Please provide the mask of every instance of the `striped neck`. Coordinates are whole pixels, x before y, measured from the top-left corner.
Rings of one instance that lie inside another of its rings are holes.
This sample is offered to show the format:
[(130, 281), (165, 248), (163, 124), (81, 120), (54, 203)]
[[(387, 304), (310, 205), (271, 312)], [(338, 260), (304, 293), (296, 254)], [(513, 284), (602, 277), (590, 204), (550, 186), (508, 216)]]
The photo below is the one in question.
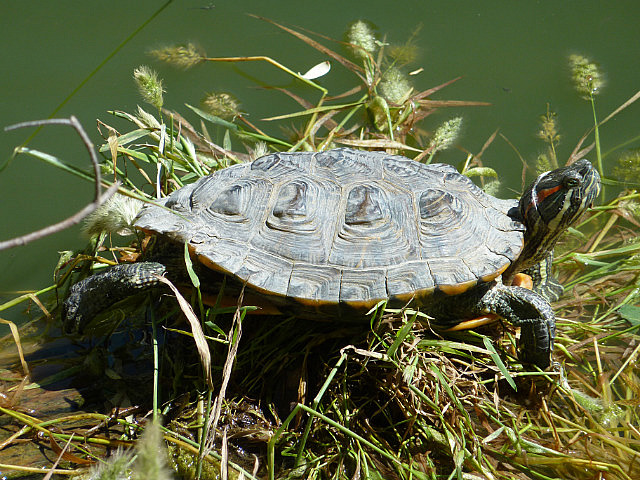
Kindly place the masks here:
[(524, 247), (519, 257), (504, 274), (505, 278), (509, 279), (517, 273), (543, 261), (553, 249), (558, 239), (591, 205), (600, 191), (600, 177), (598, 173), (588, 161), (584, 159), (576, 162), (569, 166), (541, 174), (526, 190), (519, 202), (519, 220), (525, 224)]

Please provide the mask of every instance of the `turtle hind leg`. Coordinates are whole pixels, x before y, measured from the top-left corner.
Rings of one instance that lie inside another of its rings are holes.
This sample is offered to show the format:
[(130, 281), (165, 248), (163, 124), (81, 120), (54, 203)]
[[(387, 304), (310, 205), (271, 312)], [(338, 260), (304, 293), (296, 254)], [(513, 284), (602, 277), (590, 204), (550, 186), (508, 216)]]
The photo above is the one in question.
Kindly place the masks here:
[(545, 298), (550, 302), (558, 301), (564, 292), (564, 288), (559, 282), (552, 272), (553, 254), (552, 250), (543, 261), (526, 269), (524, 273), (528, 274), (533, 279), (533, 290)]
[(522, 287), (497, 284), (483, 295), (477, 306), (480, 313), (494, 313), (516, 326), (521, 328), (520, 349), (519, 356), (523, 362), (536, 365), (542, 369), (546, 368), (550, 365), (555, 333), (555, 315), (547, 300), (537, 293)]
[(115, 303), (143, 290), (160, 285), (157, 276), (164, 274), (166, 270), (165, 266), (156, 262), (140, 262), (132, 264), (121, 264), (110, 268), (105, 271), (89, 277), (75, 284), (71, 287), (69, 295), (62, 305), (62, 323), (63, 331), (67, 333), (77, 332), (81, 334), (85, 327), (95, 316)]

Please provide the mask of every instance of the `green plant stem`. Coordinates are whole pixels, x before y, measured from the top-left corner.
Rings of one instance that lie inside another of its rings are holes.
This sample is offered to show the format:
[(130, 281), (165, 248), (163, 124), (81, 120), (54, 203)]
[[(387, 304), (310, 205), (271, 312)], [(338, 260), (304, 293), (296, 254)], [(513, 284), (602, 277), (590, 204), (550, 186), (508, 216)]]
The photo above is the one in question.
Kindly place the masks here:
[[(600, 143), (599, 130), (599, 125), (598, 123), (595, 105), (595, 99), (592, 93), (590, 99), (592, 109), (594, 124), (594, 135), (596, 152), (597, 168), (599, 173), (601, 177), (604, 177), (601, 149)], [(605, 185), (603, 184), (601, 188), (601, 198), (605, 198)]]
[(157, 423), (159, 418), (158, 404), (159, 392), (159, 358), (158, 349), (157, 328), (157, 324), (153, 309), (151, 309), (151, 313), (152, 319), (151, 318), (152, 334), (153, 358), (153, 397), (152, 401), (153, 403), (153, 419), (154, 423)]
[(363, 107), (366, 96), (361, 99), (356, 106), (349, 111), (338, 125), (333, 129), (329, 133), (326, 139), (319, 145), (318, 150), (320, 151), (325, 149), (331, 142), (336, 132), (343, 128), (344, 126), (351, 118), (357, 111)]
[(17, 305), (26, 300), (30, 299), (34, 296), (38, 296), (51, 291), (55, 289), (57, 285), (52, 285), (45, 288), (32, 293), (27, 293), (19, 296), (11, 300), (0, 305), (0, 311), (3, 311), (7, 309)]
[[(426, 159), (424, 163), (428, 165), (432, 162), (434, 157), (437, 152), (437, 149), (434, 147), (430, 147), (431, 149), (431, 151), (428, 158)], [(467, 162), (465, 164), (465, 171), (468, 164), (468, 162), (471, 157), (470, 154), (467, 158)], [(463, 172), (464, 174), (464, 169)]]
[[(26, 472), (38, 474), (43, 474), (45, 471), (48, 472), (59, 475), (74, 475), (78, 473), (76, 470), (58, 469), (49, 470), (45, 470), (41, 467), (31, 467), (1, 463), (0, 464), (0, 469), (5, 470), (14, 470), (20, 472)], [(7, 476), (3, 478), (8, 478)]]
[[(53, 424), (56, 420), (44, 422), (39, 422), (34, 418), (28, 415), (6, 408), (0, 406), (0, 412), (13, 418), (23, 423), (29, 427), (51, 436), (59, 440), (66, 440), (73, 438), (81, 439), (85, 442), (101, 445), (110, 446), (125, 445), (129, 445), (130, 442), (120, 440), (103, 438), (87, 437), (80, 436), (76, 434), (67, 434), (55, 433), (43, 426), (46, 425)], [(101, 417), (108, 419), (105, 415)]]
[(205, 413), (203, 417), (204, 421), (201, 437), (198, 444), (198, 453), (196, 467), (196, 478), (199, 479), (201, 478), (204, 456), (205, 458), (204, 452), (206, 440), (209, 436), (209, 429), (210, 425), (209, 420), (211, 414), (212, 406), (213, 392), (210, 387), (207, 392), (207, 397), (206, 408)]
[(211, 62), (228, 62), (232, 63), (252, 61), (264, 61), (287, 73), (310, 86), (319, 90), (323, 93), (323, 97), (329, 93), (325, 88), (297, 73), (273, 59), (267, 56), (247, 56), (245, 57), (212, 57), (204, 58), (203, 60)]
[[(312, 405), (313, 410), (316, 410), (323, 396), (336, 374), (338, 369), (347, 357), (347, 355), (344, 351), (327, 377), (320, 390), (314, 399)], [(300, 463), (305, 445), (312, 425), (313, 417), (309, 417), (301, 440), (299, 446), (295, 462), (295, 466), (298, 467)]]
[(394, 464), (400, 467), (412, 475), (416, 478), (427, 478), (422, 473), (415, 470), (409, 466), (403, 463), (390, 453), (382, 449), (373, 443), (332, 419), (303, 404), (298, 404), (283, 423), (276, 431), (269, 441), (267, 452), (268, 458), (269, 480), (275, 480), (275, 443), (284, 430), (288, 427), (289, 423), (293, 420), (300, 410), (305, 411), (313, 417), (314, 416), (376, 452)]

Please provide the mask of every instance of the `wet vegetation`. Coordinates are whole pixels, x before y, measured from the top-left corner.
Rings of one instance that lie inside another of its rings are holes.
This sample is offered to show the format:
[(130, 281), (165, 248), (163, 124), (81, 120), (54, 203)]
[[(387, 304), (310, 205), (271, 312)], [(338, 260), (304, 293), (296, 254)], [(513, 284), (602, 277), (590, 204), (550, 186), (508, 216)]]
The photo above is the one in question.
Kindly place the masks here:
[[(604, 94), (599, 66), (584, 57), (571, 56), (573, 80), (594, 126), (580, 139), (561, 139), (577, 145), (569, 159), (556, 157), (562, 134), (551, 107), (543, 104), (539, 135), (544, 153), (533, 163), (523, 162), (523, 178), (588, 155), (598, 167), (607, 187), (599, 203), (557, 246), (555, 265), (566, 294), (554, 306), (558, 319), (554, 367), (544, 372), (519, 363), (515, 357), (516, 330), (499, 322), (474, 332), (443, 335), (433, 329), (427, 317), (409, 308), (398, 311), (377, 307), (365, 325), (311, 323), (293, 318), (250, 316), (251, 306), (220, 307), (193, 272), (194, 296), (176, 301), (180, 293), (137, 297), (97, 318), (91, 339), (67, 339), (59, 333), (58, 299), (63, 299), (70, 284), (105, 266), (136, 260), (147, 240), (130, 228), (140, 203), (154, 200), (212, 171), (274, 151), (319, 150), (342, 146), (401, 153), (422, 162), (436, 161), (441, 150), (455, 147), (460, 154), (459, 169), (494, 194), (500, 187), (498, 173), (483, 164), (483, 156), (500, 137), (494, 132), (479, 152), (468, 152), (455, 141), (463, 119), (456, 114), (440, 126), (427, 118), (437, 109), (483, 106), (483, 102), (439, 99), (454, 80), (420, 92), (412, 86), (413, 40), (397, 45), (379, 35), (365, 22), (354, 22), (341, 42), (264, 20), (331, 59), (301, 75), (268, 56), (212, 58), (192, 44), (169, 46), (151, 52), (153, 59), (187, 70), (197, 64), (260, 62), (296, 78), (296, 89), (266, 87), (263, 95), (292, 98), (301, 107), (296, 111), (257, 121), (244, 113), (239, 100), (225, 92), (208, 92), (200, 105), (173, 111), (164, 104), (162, 79), (147, 65), (132, 73), (147, 106), (134, 112), (114, 111), (98, 125), (105, 142), (99, 148), (103, 186), (120, 182), (119, 193), (88, 217), (85, 229), (92, 239), (84, 251), (63, 253), (56, 274), (56, 285), (0, 306), (0, 311), (27, 300), (46, 314), (4, 340), (5, 349), (21, 344), (17, 362), (3, 370), (1, 468), (28, 474), (44, 466), (50, 473), (85, 478), (297, 478), (634, 479), (640, 475), (638, 338), (640, 282), (640, 213), (638, 137), (602, 153), (600, 142), (612, 117), (633, 105), (639, 93), (602, 119), (597, 116), (597, 94)], [(354, 82), (339, 92), (328, 92), (320, 79), (330, 68), (350, 71)], [(23, 148), (19, 150), (88, 180), (93, 176), (43, 152)], [(33, 463), (4, 461), (18, 448), (31, 448)], [(604, 157), (618, 158), (614, 171), (603, 171)]]

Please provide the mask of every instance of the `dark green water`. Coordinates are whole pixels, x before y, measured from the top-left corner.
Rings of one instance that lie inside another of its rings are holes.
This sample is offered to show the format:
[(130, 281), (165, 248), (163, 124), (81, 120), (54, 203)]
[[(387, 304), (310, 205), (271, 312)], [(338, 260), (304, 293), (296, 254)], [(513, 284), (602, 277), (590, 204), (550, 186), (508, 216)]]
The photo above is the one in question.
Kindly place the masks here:
[[(637, 25), (640, 9), (636, 1), (525, 1), (466, 1), (347, 2), (343, 1), (217, 2), (173, 1), (69, 100), (56, 116), (77, 115), (97, 144), (96, 119), (112, 122), (106, 110), (119, 109), (133, 112), (140, 100), (130, 75), (139, 64), (152, 64), (166, 81), (165, 106), (186, 113), (183, 103), (197, 104), (205, 90), (231, 91), (240, 101), (253, 122), (271, 115), (297, 111), (299, 106), (275, 93), (256, 89), (252, 77), (274, 84), (291, 86), (291, 79), (265, 63), (238, 66), (204, 65), (184, 73), (154, 63), (146, 53), (149, 48), (190, 40), (198, 42), (210, 56), (267, 55), (302, 73), (325, 57), (271, 25), (245, 15), (250, 12), (340, 39), (348, 23), (360, 18), (372, 21), (390, 42), (401, 43), (419, 26), (416, 42), (420, 50), (415, 66), (425, 69), (412, 80), (419, 91), (459, 76), (465, 77), (436, 96), (440, 99), (491, 101), (492, 106), (442, 111), (426, 120), (428, 129), (455, 115), (464, 116), (464, 134), (459, 144), (477, 153), (487, 138), (498, 128), (529, 161), (544, 148), (535, 137), (539, 115), (545, 112), (547, 101), (558, 114), (563, 137), (558, 157), (566, 158), (579, 138), (592, 124), (590, 105), (579, 98), (570, 85), (566, 56), (577, 52), (597, 60), (607, 74), (608, 84), (598, 99), (598, 111), (602, 118), (640, 89), (640, 30)], [(0, 118), (2, 126), (22, 121), (45, 118), (129, 35), (164, 4), (158, 1), (77, 2), (28, 1), (0, 3), (3, 45), (0, 51)], [(0, 241), (30, 231), (76, 212), (92, 197), (92, 186), (27, 156), (20, 156), (0, 173)], [(16, 290), (34, 290), (50, 285), (59, 250), (78, 249), (85, 243), (77, 227), (21, 248), (0, 252), (0, 303), (14, 296)], [(62, 127), (47, 127), (28, 146), (46, 151), (79, 166), (87, 165), (87, 156), (74, 132)], [(497, 140), (483, 157), (486, 163), (504, 174), (502, 196), (520, 188), (521, 162), (505, 141)], [(604, 152), (639, 134), (640, 106), (632, 106), (601, 130)], [(4, 161), (33, 131), (0, 132), (0, 160)], [(352, 85), (346, 72), (334, 65), (333, 71), (321, 81), (335, 94)], [(25, 322), (24, 305), (0, 313), (1, 317)], [(464, 153), (453, 150), (439, 159), (455, 164), (465, 158)], [(617, 158), (612, 154), (607, 160), (610, 165)]]

